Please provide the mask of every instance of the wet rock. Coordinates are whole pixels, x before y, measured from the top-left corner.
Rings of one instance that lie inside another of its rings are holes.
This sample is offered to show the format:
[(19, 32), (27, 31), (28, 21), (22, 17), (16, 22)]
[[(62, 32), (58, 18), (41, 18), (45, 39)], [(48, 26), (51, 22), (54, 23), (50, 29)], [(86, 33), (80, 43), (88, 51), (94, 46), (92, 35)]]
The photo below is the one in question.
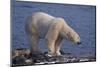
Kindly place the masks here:
[(34, 52), (32, 55), (32, 59), (34, 63), (37, 63), (45, 61), (45, 57), (44, 53), (40, 52), (41, 53)]
[(19, 65), (24, 64), (25, 64), (25, 62), (26, 58), (23, 56), (18, 56), (12, 59), (12, 61), (13, 64), (21, 64)]
[(29, 65), (33, 64), (32, 59), (26, 59), (25, 62), (28, 66)]
[(86, 58), (78, 60), (81, 62), (85, 62), (90, 60)]
[(62, 50), (62, 55), (60, 56), (55, 56), (51, 57), (47, 55), (49, 53), (45, 52), (44, 53), (40, 52), (32, 52), (31, 54), (30, 50), (26, 49), (18, 49), (14, 51), (12, 55), (13, 55), (12, 58), (12, 62), (14, 66), (27, 65), (35, 65), (48, 64), (52, 64), (65, 63), (72, 63), (79, 62), (83, 62), (87, 61), (85, 62), (90, 61), (94, 61), (97, 59), (94, 57), (82, 57), (78, 58), (74, 56), (70, 53), (64, 53)]
[(13, 51), (12, 58), (12, 63), (16, 65), (25, 65), (26, 64), (25, 60), (30, 58), (30, 53), (28, 49), (17, 49)]
[(63, 56), (65, 54), (64, 50), (60, 50), (60, 52)]
[(16, 57), (17, 56), (23, 56), (21, 55), (25, 56), (29, 56), (31, 52), (30, 51), (29, 49), (23, 49), (19, 48), (21, 49), (17, 49), (13, 51), (12, 58)]
[(80, 58), (80, 62), (87, 62), (96, 61), (96, 57), (90, 56), (88, 57), (82, 57)]

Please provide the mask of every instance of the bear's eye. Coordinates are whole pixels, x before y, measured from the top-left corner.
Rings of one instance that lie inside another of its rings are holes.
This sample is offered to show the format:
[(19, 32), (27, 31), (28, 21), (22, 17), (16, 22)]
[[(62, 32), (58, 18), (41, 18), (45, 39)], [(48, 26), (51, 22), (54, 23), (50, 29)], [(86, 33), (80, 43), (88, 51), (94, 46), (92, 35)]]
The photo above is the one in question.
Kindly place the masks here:
[(74, 41), (74, 39), (72, 38), (69, 39), (72, 41)]
[(72, 41), (74, 41), (73, 37), (74, 36), (70, 35), (70, 31), (67, 35), (69, 40), (70, 39)]
[(68, 36), (71, 41), (75, 41), (74, 40), (72, 36)]

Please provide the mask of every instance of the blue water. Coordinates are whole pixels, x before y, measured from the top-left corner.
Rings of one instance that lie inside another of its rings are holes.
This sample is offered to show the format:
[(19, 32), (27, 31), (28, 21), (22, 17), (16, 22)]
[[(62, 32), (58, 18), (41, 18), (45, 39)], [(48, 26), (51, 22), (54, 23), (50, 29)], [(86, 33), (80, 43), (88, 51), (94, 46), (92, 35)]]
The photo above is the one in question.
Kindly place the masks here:
[[(96, 18), (95, 14), (96, 12), (96, 8), (95, 6), (81, 5), (62, 4), (54, 4), (44, 3), (28, 2), (14, 2), (12, 5), (12, 23), (11, 21), (12, 27), (12, 49), (21, 48), (30, 48), (29, 46), (29, 42), (27, 36), (25, 32), (25, 25), (24, 27), (26, 20), (26, 18), (32, 14), (32, 13), (37, 12), (45, 12), (51, 15), (58, 17), (63, 17), (74, 30), (79, 33), (82, 43), (81, 45), (76, 45), (71, 42), (67, 40), (65, 40), (62, 42), (63, 46), (62, 44), (62, 49), (63, 49), (65, 53), (70, 53), (75, 56), (80, 57), (92, 56), (95, 57), (96, 51), (96, 42), (95, 37), (96, 39), (95, 34), (96, 34), (95, 29), (96, 21), (95, 17)], [(47, 48), (45, 44), (45, 40), (41, 39), (39, 44), (42, 51), (47, 51)]]

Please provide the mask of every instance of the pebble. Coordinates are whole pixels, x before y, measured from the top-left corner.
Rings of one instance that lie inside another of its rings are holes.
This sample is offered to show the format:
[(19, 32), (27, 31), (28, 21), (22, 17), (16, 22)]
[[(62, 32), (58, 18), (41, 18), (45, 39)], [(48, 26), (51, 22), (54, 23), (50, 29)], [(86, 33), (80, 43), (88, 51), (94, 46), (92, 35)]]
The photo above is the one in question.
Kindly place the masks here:
[(89, 61), (89, 59), (80, 59), (80, 62)]

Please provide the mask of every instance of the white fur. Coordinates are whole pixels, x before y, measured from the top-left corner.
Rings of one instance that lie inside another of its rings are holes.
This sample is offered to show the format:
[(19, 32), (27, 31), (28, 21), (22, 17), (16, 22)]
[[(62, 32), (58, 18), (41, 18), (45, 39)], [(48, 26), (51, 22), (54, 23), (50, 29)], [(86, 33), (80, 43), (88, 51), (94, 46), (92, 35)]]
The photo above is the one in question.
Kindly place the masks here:
[(41, 38), (45, 38), (48, 49), (49, 55), (55, 56), (56, 55), (61, 55), (60, 52), (60, 50), (61, 44), (60, 44), (64, 37), (65, 38), (69, 39), (73, 42), (76, 43), (80, 41), (80, 38), (78, 34), (67, 24), (63, 18), (55, 17), (52, 16), (42, 12), (37, 12), (33, 14), (30, 18), (26, 24), (26, 30), (28, 34), (30, 40), (31, 46), (32, 51), (36, 51), (40, 49), (38, 47), (39, 39)]

